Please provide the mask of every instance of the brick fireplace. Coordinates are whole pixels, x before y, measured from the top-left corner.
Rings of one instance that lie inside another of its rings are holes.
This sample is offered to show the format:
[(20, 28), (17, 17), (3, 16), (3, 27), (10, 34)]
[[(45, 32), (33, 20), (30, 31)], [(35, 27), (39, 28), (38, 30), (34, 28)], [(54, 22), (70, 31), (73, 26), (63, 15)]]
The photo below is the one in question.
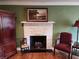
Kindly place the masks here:
[(23, 26), (24, 34), (24, 38), (27, 38), (27, 43), (29, 47), (29, 49), (52, 49), (53, 35), (53, 26), (54, 22), (53, 21), (43, 22), (31, 22), (21, 21), (21, 22)]

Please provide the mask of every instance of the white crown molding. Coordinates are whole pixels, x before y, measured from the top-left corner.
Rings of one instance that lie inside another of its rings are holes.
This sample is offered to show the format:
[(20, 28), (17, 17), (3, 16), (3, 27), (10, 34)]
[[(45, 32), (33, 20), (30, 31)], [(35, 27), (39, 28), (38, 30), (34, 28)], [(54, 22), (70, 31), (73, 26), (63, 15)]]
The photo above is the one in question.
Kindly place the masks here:
[(0, 5), (30, 5), (34, 6), (32, 5), (36, 6), (41, 5), (39, 6), (43, 6), (56, 5), (79, 5), (79, 2), (38, 2), (26, 1), (0, 1)]

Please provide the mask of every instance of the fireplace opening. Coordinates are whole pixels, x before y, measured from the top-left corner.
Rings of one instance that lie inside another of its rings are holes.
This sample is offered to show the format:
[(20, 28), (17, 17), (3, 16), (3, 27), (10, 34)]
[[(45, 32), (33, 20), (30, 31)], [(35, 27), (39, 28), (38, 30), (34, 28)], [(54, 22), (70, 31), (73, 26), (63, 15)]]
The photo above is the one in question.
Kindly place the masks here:
[(42, 49), (46, 49), (46, 36), (30, 36), (30, 47), (31, 51), (33, 49), (41, 50)]

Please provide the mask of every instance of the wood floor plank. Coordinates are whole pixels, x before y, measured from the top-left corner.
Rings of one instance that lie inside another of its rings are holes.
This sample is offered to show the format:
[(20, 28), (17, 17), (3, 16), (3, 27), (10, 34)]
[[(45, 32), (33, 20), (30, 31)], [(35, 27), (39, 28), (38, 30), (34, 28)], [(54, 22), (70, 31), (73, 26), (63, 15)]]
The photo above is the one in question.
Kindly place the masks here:
[[(62, 54), (60, 53), (56, 53), (56, 55), (52, 54), (54, 53), (44, 52), (37, 52), (33, 53), (35, 52), (31, 53), (25, 53), (23, 54), (20, 52), (9, 58), (10, 59), (67, 59), (67, 55)], [(73, 58), (78, 59), (78, 58), (73, 57)]]

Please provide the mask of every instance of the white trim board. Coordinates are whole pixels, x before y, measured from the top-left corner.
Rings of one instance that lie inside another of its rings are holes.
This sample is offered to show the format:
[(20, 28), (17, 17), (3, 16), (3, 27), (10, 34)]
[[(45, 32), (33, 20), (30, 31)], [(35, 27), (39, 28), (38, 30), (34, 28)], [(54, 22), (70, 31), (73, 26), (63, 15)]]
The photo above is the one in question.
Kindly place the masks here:
[(79, 2), (39, 2), (27, 1), (0, 1), (0, 5), (27, 5), (38, 6), (38, 5), (41, 6), (46, 6), (59, 5), (79, 5)]

